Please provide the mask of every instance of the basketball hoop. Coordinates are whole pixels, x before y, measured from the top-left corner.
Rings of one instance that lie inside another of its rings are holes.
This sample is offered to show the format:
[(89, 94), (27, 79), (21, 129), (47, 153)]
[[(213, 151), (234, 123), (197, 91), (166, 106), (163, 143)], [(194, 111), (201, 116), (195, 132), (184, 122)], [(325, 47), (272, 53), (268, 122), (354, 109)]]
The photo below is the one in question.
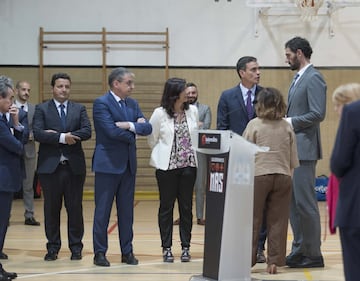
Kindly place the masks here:
[(301, 13), (301, 19), (304, 21), (311, 21), (316, 19), (317, 17), (318, 11), (321, 6), (322, 6), (323, 2), (323, 0), (295, 0), (295, 2), (298, 8), (300, 9)]

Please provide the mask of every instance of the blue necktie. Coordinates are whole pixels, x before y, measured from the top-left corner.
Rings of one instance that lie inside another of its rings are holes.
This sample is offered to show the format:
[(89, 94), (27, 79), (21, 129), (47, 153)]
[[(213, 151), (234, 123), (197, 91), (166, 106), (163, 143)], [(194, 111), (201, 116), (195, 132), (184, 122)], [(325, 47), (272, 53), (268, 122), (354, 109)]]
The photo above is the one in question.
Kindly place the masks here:
[(293, 88), (295, 84), (297, 79), (299, 76), (298, 72), (294, 77), (290, 87), (289, 90), (289, 94), (290, 92)]
[(249, 90), (247, 93), (247, 97), (246, 106), (249, 120), (251, 120), (253, 116), (254, 112), (253, 113), (253, 108), (251, 98), (251, 93), (253, 93)]
[(4, 114), (3, 112), (2, 117), (3, 119), (6, 123), (7, 125), (8, 121), (5, 113)]
[(61, 122), (64, 130), (66, 130), (66, 115), (64, 110), (65, 106), (64, 104), (60, 104), (60, 112)]
[(5, 124), (6, 124), (9, 129), (10, 127), (9, 122), (7, 118), (5, 113), (3, 113), (2, 118), (5, 122)]
[(126, 105), (125, 100), (121, 99), (119, 102), (121, 106), (122, 111), (123, 110), (125, 117), (126, 120), (128, 120), (128, 116), (127, 109)]

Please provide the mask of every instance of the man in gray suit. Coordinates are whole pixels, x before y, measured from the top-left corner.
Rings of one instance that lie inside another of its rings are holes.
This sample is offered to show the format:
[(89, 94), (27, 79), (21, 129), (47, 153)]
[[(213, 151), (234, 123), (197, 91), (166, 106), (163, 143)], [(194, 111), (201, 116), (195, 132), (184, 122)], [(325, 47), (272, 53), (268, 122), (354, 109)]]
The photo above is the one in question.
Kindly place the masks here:
[[(197, 225), (205, 225), (204, 214), (203, 216), (204, 208), (205, 189), (206, 183), (206, 155), (199, 153), (197, 153), (198, 163), (197, 175), (195, 185), (196, 209)], [(189, 103), (197, 106), (198, 110), (199, 122), (199, 129), (209, 129), (211, 125), (211, 111), (209, 106), (198, 102), (198, 93), (197, 86), (193, 83), (190, 82), (186, 84), (186, 94), (188, 95)]]
[[(194, 188), (195, 192), (196, 204), (196, 209), (197, 225), (205, 225), (204, 212), (205, 191), (206, 183), (206, 155), (197, 152), (197, 157), (198, 163), (196, 180)], [(211, 111), (209, 106), (198, 102), (198, 91), (197, 87), (194, 83), (190, 82), (186, 84), (186, 88), (185, 90), (188, 97), (189, 103), (194, 105), (198, 107), (199, 125), (199, 129), (210, 129), (211, 123)], [(174, 225), (178, 225), (180, 221), (177, 218), (174, 222)]]
[(33, 135), (32, 126), (32, 122), (35, 110), (35, 106), (28, 102), (30, 96), (31, 86), (29, 82), (25, 81), (18, 81), (15, 88), (16, 95), (16, 99), (15, 103), (18, 108), (23, 110), (27, 112), (29, 132), (29, 137), (28, 141), (24, 146), (24, 158), (25, 170), (26, 176), (22, 183), (23, 191), (23, 199), (25, 211), (24, 215), (25, 217), (25, 225), (39, 226), (40, 224), (34, 217), (34, 192), (33, 185), (35, 169), (36, 161), (36, 154), (35, 143)]
[(292, 126), (296, 135), (298, 155), (300, 166), (294, 170), (293, 183), (293, 193), (290, 214), (290, 221), (294, 237), (291, 252), (286, 259), (286, 264), (290, 267), (299, 268), (324, 267), (324, 263), (320, 248), (321, 244), (320, 237), (321, 231), (319, 211), (317, 201), (314, 190), (316, 166), (317, 160), (322, 158), (322, 152), (320, 134), (320, 122), (324, 120), (326, 109), (326, 92), (327, 86), (320, 72), (316, 70), (310, 62), (312, 52), (312, 48), (307, 40), (296, 36), (285, 44), (285, 50), (286, 60), (291, 69), (297, 72), (289, 88), (288, 99), (287, 120)]

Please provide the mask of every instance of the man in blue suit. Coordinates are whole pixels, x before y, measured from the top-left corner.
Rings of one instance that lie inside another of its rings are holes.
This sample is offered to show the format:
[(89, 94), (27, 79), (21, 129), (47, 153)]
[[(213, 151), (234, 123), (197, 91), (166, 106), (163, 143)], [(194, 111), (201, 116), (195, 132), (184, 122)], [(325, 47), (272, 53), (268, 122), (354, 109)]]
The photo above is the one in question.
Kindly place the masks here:
[(107, 230), (113, 202), (116, 198), (117, 215), (120, 246), (122, 254), (121, 262), (133, 265), (139, 264), (133, 253), (133, 210), (136, 170), (137, 166), (136, 157), (136, 136), (146, 136), (152, 132), (152, 128), (141, 111), (137, 101), (129, 97), (134, 87), (134, 74), (124, 68), (120, 67), (113, 70), (108, 77), (110, 91), (95, 100), (93, 106), (93, 117), (96, 136), (96, 143), (92, 168), (95, 173), (95, 206), (93, 232), (94, 264), (100, 266), (111, 266), (106, 257), (108, 246)]
[[(4, 242), (9, 220), (14, 191), (19, 191), (21, 187), (23, 168), (22, 164), (23, 146), (27, 139), (24, 133), (24, 128), (19, 121), (19, 110), (13, 103), (14, 96), (12, 80), (5, 76), (0, 76), (0, 215), (0, 259), (8, 259), (7, 255), (3, 251)], [(0, 262), (0, 281), (9, 280), (16, 278), (17, 274), (4, 271)], [(13, 127), (11, 131), (6, 115), (9, 111), (11, 118)]]

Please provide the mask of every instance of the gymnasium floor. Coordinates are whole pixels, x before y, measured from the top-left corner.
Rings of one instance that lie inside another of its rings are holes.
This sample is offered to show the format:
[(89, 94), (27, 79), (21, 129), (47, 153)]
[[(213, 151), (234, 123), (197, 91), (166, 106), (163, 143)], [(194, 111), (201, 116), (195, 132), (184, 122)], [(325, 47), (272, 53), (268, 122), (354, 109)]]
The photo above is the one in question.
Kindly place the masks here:
[[(109, 248), (107, 256), (111, 263), (110, 267), (98, 267), (93, 265), (92, 238), (92, 221), (94, 205), (92, 200), (84, 200), (84, 211), (85, 229), (83, 259), (79, 261), (70, 261), (70, 253), (67, 244), (66, 214), (64, 208), (62, 214), (62, 234), (63, 246), (56, 261), (47, 262), (43, 260), (46, 251), (42, 208), (43, 204), (42, 199), (35, 199), (36, 211), (35, 217), (42, 223), (40, 227), (24, 225), (22, 200), (14, 200), (8, 232), (5, 241), (4, 252), (9, 255), (9, 260), (0, 260), (7, 271), (14, 271), (18, 273), (18, 280), (40, 281), (47, 280), (55, 281), (60, 280), (76, 281), (111, 280), (142, 281), (183, 281), (188, 280), (194, 275), (202, 275), (203, 240), (204, 228), (195, 223), (193, 227), (191, 252), (193, 260), (189, 263), (181, 263), (179, 258), (181, 250), (178, 231), (174, 228), (173, 251), (176, 261), (172, 264), (164, 264), (162, 260), (158, 227), (157, 222), (157, 214), (158, 202), (154, 200), (139, 200), (135, 201), (134, 246), (134, 252), (140, 263), (136, 266), (125, 265), (120, 262), (118, 235), (116, 224), (115, 210), (113, 210), (109, 227)], [(316, 280), (337, 281), (344, 280), (340, 244), (338, 235), (325, 234), (326, 207), (324, 201), (319, 203), (323, 232), (322, 237), (323, 241), (322, 248), (326, 268), (320, 269), (301, 269), (279, 268), (277, 275), (270, 275), (265, 272), (266, 264), (257, 264), (251, 271), (251, 275), (254, 280)], [(289, 227), (288, 242), (288, 250), (292, 239), (292, 234)]]

